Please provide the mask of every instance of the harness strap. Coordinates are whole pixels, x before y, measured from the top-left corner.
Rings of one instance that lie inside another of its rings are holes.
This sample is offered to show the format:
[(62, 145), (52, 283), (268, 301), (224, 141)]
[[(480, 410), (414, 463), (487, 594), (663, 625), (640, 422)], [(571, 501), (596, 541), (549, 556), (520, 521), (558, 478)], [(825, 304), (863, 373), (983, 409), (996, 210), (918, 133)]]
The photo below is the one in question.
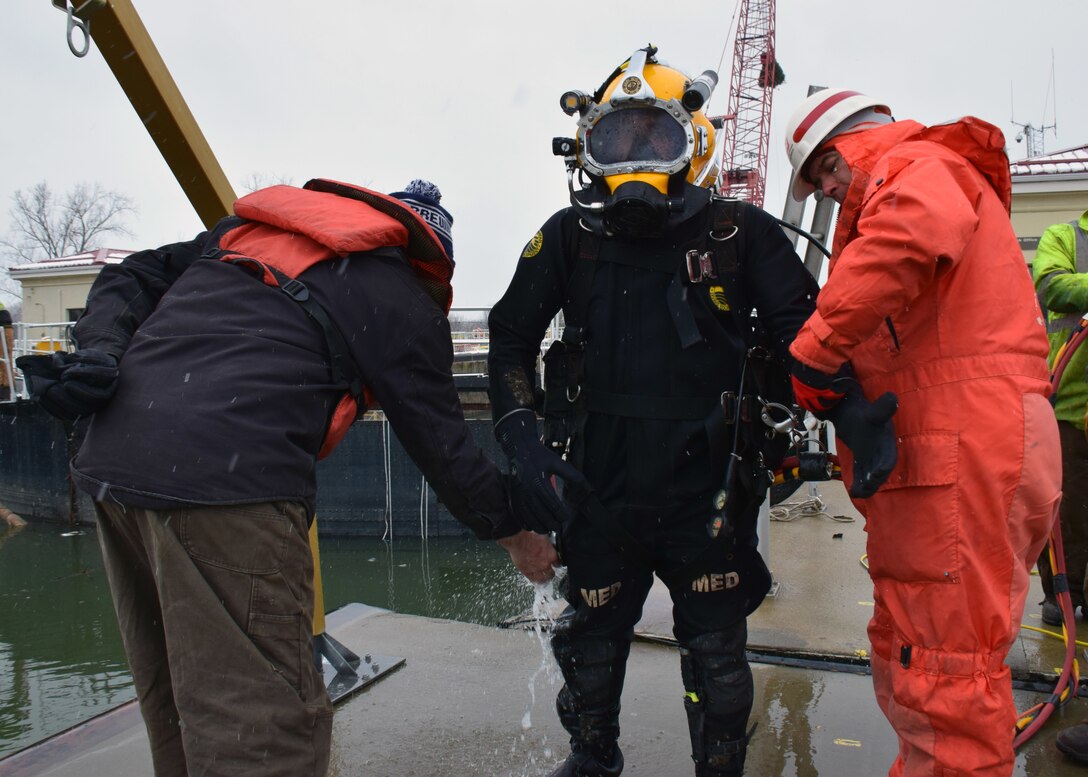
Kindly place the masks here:
[(594, 233), (584, 229), (580, 223), (575, 225), (573, 237), (574, 247), (573, 254), (576, 258), (575, 265), (568, 287), (568, 299), (563, 308), (565, 327), (574, 327), (582, 333), (585, 328), (593, 276), (596, 270), (600, 249), (600, 237)]
[[(363, 383), (353, 359), (349, 355), (350, 351), (342, 334), (332, 321), (325, 310), (310, 294), (306, 285), (297, 279), (290, 278), (279, 270), (264, 264), (265, 269), (277, 279), (279, 289), (298, 303), (306, 314), (318, 325), (324, 334), (329, 351), (330, 363), (334, 378), (347, 383), (349, 392), (356, 402), (358, 411), (365, 410), (366, 404), (363, 393)], [(254, 260), (239, 259), (237, 263)]]
[[(305, 284), (297, 279), (291, 278), (276, 267), (252, 258), (234, 254), (219, 247), (219, 242), (227, 232), (246, 223), (244, 219), (232, 216), (223, 219), (209, 232), (202, 257), (224, 261), (256, 271), (265, 283), (278, 289), (296, 302), (306, 314), (322, 331), (329, 353), (331, 370), (335, 381), (346, 383), (350, 394), (360, 412), (366, 409), (363, 381), (350, 354), (346, 341), (323, 307), (311, 296)], [(275, 284), (267, 283), (269, 276), (275, 280)], [(399, 250), (391, 249), (399, 256), (404, 257)], [(380, 253), (390, 253), (384, 249)]]

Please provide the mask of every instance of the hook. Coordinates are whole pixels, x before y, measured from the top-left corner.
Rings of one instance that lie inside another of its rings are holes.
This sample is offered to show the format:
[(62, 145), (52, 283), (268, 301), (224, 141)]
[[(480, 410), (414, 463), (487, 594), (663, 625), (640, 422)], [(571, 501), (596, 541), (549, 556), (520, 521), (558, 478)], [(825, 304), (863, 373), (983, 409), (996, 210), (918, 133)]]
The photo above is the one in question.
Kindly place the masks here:
[[(791, 409), (777, 402), (767, 402), (761, 399), (759, 400), (762, 404), (761, 419), (768, 428), (777, 434), (786, 434), (792, 431), (798, 424), (798, 420)], [(771, 410), (781, 411), (784, 416), (782, 420), (776, 421), (772, 415)]]
[[(77, 8), (69, 4), (68, 0), (52, 0), (54, 7), (67, 13), (66, 40), (71, 53), (79, 58), (85, 57), (89, 50), (90, 44), (89, 20), (82, 19), (75, 15), (77, 10), (81, 9), (94, 0), (85, 0)], [(75, 30), (79, 30), (82, 35), (82, 47), (77, 47)]]
[(710, 234), (711, 239), (720, 242), (724, 242), (733, 238), (740, 229), (735, 225), (732, 226), (732, 231), (727, 234), (720, 231), (711, 231)]

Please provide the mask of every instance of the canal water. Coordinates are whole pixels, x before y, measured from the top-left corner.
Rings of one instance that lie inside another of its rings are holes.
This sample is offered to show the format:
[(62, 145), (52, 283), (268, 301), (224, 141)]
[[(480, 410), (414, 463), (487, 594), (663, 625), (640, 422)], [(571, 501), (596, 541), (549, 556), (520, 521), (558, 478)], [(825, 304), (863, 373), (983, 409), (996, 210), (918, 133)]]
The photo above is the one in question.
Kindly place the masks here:
[[(19, 532), (0, 533), (0, 758), (130, 700), (135, 696), (123, 652), (93, 526), (72, 528), (49, 524), (31, 524)], [(497, 544), (472, 539), (399, 537), (389, 542), (374, 538), (322, 538), (320, 550), (326, 611), (354, 601), (403, 613), (491, 625), (525, 611), (533, 605), (534, 589), (510, 564), (507, 554)]]

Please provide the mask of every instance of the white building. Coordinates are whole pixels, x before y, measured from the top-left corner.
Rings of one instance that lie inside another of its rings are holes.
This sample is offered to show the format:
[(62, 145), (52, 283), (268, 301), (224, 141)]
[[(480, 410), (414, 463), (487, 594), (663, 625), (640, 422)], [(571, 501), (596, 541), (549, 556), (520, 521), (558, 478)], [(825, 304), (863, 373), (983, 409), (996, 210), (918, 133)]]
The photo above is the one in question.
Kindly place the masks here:
[(1012, 222), (1028, 264), (1033, 261), (1040, 237), (1048, 226), (1072, 220), (1088, 209), (1088, 145), (1083, 145), (1011, 163), (1012, 185)]
[[(103, 266), (117, 263), (133, 252), (129, 250), (102, 248), (68, 256), (45, 259), (9, 268), (11, 277), (21, 284), (23, 293), (22, 322), (27, 328), (27, 336), (32, 339), (56, 338), (63, 326), (74, 322), (83, 311), (90, 288)], [(44, 325), (37, 328), (34, 324)]]

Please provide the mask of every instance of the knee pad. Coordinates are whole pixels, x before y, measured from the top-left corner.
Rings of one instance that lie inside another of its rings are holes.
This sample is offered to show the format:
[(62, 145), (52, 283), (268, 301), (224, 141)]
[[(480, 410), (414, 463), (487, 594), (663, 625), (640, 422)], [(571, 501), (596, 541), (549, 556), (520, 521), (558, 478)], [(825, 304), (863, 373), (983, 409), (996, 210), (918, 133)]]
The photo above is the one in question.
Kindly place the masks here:
[(685, 704), (692, 744), (692, 754), (699, 775), (741, 775), (748, 741), (745, 731), (754, 700), (754, 683), (745, 653), (746, 631), (743, 623), (736, 628), (697, 636), (681, 648), (681, 668), (685, 692)]
[(620, 736), (618, 722), (621, 696), (630, 646), (630, 641), (573, 637), (563, 631), (553, 635), (552, 649), (566, 681), (557, 698), (557, 710), (564, 728), (571, 734), (573, 742), (589, 746), (596, 752), (606, 752)]
[(567, 686), (579, 706), (586, 708), (602, 707), (613, 703), (618, 704), (625, 677), (626, 664), (630, 650), (630, 641), (615, 639), (592, 639), (573, 636), (561, 631), (553, 636), (552, 649)]

